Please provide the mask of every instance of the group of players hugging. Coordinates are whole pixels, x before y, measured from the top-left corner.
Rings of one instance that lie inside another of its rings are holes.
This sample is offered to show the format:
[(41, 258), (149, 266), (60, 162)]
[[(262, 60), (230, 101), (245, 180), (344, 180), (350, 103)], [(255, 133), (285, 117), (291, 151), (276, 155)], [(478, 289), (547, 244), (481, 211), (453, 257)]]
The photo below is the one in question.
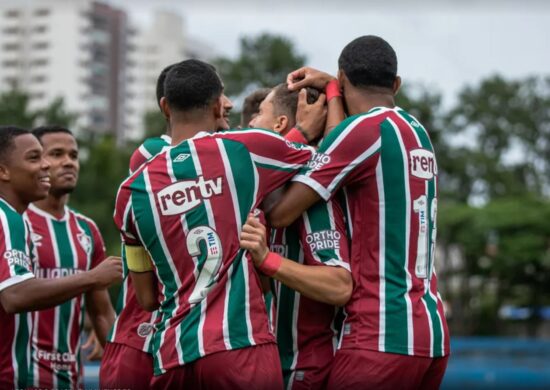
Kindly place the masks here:
[[(369, 35), (352, 40), (341, 52), (336, 76), (306, 66), (290, 73), (283, 84), (255, 91), (245, 99), (240, 128), (231, 131), (227, 116), (233, 106), (213, 65), (195, 59), (166, 66), (157, 81), (157, 101), (167, 124), (164, 136), (148, 139), (131, 155), (129, 176), (119, 185), (113, 217), (122, 237), (122, 257), (106, 257), (100, 233), (93, 221), (66, 206), (70, 192), (75, 188), (78, 175), (78, 144), (69, 129), (49, 125), (29, 131), (8, 125), (0, 129), (0, 335), (0, 388), (83, 388), (80, 335), (87, 311), (94, 331), (88, 343), (96, 347), (91, 355), (101, 355), (100, 388), (138, 389), (438, 389), (441, 383), (449, 354), (449, 336), (434, 266), (437, 207), (437, 164), (428, 132), (418, 120), (394, 103), (401, 84), (394, 49), (380, 37)], [(111, 305), (106, 287), (123, 280), (115, 311)]]

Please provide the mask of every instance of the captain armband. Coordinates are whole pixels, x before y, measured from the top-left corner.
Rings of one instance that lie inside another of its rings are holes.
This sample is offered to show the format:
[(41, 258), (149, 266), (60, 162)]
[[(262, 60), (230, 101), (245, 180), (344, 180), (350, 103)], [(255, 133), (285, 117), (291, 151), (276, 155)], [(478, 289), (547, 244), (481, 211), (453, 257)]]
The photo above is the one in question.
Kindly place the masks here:
[(126, 259), (129, 270), (133, 272), (147, 272), (155, 270), (149, 255), (143, 246), (125, 246)]

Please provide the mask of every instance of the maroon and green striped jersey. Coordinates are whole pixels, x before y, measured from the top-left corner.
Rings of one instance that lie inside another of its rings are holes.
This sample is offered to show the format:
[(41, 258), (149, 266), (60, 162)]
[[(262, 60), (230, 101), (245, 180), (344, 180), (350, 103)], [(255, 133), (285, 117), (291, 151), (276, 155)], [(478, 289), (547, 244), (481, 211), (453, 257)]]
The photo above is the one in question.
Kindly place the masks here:
[(267, 314), (259, 279), (247, 252), (241, 249), (239, 243), (240, 232), (249, 213), (256, 208), (267, 194), (287, 181), (311, 158), (313, 150), (306, 146), (290, 143), (278, 135), (268, 131), (254, 129), (211, 134), (201, 133), (158, 155), (143, 165), (121, 185), (117, 198), (114, 218), (126, 245), (143, 245), (154, 261), (156, 275), (160, 283), (160, 320), (155, 326), (152, 343), (155, 373), (159, 375), (168, 369), (186, 364), (208, 354), (274, 342), (274, 338), (269, 330)]
[(133, 153), (130, 159), (129, 165), (130, 173), (136, 171), (142, 164), (150, 159), (159, 153), (169, 148), (171, 143), (171, 137), (167, 135), (162, 135), (158, 137), (152, 137), (145, 140)]
[[(30, 236), (23, 217), (3, 199), (0, 199), (0, 291), (34, 277), (30, 253)], [(32, 324), (31, 313), (7, 314), (0, 303), (0, 388), (26, 388), (28, 369), (30, 362), (30, 347), (29, 340)]]
[[(50, 279), (62, 278), (89, 270), (98, 265), (105, 257), (105, 250), (102, 237), (95, 223), (90, 219), (65, 206), (63, 218), (57, 218), (32, 204), (25, 211), (24, 217), (29, 226), (33, 247), (31, 255), (36, 277)], [(85, 312), (85, 300), (83, 294), (52, 308), (33, 312), (33, 329), (31, 339), (31, 365), (29, 371), (29, 385), (38, 388), (80, 388), (83, 384), (83, 375), (81, 364), (80, 344)]]
[(402, 354), (431, 357), (443, 356), (449, 354), (449, 336), (441, 298), (437, 289), (437, 280), (434, 270), (434, 254), (436, 234), (437, 194), (437, 166), (433, 148), (427, 131), (417, 120), (400, 108), (375, 108), (368, 112), (347, 118), (323, 140), (317, 153), (299, 175), (294, 179), (311, 187), (325, 200), (330, 199), (343, 186), (350, 221), (351, 241), (351, 267), (355, 285), (351, 300), (346, 307), (347, 317), (343, 326), (341, 348), (360, 348)]
[[(306, 371), (321, 371), (331, 364), (336, 350), (338, 331), (336, 324), (337, 307), (310, 299), (275, 280), (276, 308), (276, 335), (283, 373), (285, 388), (291, 390), (295, 384), (300, 389), (300, 381), (304, 380)], [(308, 210), (288, 228), (271, 230), (270, 250), (286, 258), (308, 266), (338, 266), (349, 270), (349, 252), (343, 213), (337, 202), (329, 201), (328, 203), (319, 202)]]
[[(117, 315), (114, 325), (108, 337), (109, 342), (126, 345), (139, 350), (150, 353), (151, 351), (151, 339), (155, 321), (158, 319), (158, 312), (148, 312), (142, 309), (138, 304), (134, 289), (130, 279), (126, 262), (125, 250), (123, 245), (122, 249), (123, 269), (123, 280), (115, 308)], [(159, 153), (168, 149), (171, 143), (171, 138), (165, 134), (159, 137), (148, 138), (135, 150), (131, 157), (129, 167), (131, 173), (138, 169), (141, 165)]]

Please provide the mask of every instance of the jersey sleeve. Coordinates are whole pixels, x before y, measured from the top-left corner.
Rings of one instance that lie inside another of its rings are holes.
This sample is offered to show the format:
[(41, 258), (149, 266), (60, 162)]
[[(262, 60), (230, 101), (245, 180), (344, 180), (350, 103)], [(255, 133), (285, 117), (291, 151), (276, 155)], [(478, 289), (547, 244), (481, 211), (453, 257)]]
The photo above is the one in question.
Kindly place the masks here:
[(0, 233), (0, 291), (19, 283), (34, 277), (31, 261), (29, 254), (28, 240), (29, 232), (27, 227), (22, 218), (8, 218), (4, 212), (0, 211), (0, 218), (1, 222)]
[(142, 144), (133, 152), (130, 158), (129, 167), (129, 172), (132, 173), (136, 171), (139, 167), (149, 159), (153, 156), (148, 152), (144, 146), (144, 144)]
[(92, 268), (96, 266), (105, 259), (106, 255), (106, 251), (104, 241), (99, 229), (94, 222), (90, 221), (90, 228), (92, 235), (93, 242), (92, 255)]
[(299, 224), (299, 228), (300, 240), (304, 255), (304, 264), (309, 265), (318, 265), (339, 266), (351, 272), (349, 258), (349, 246), (346, 233), (343, 211), (336, 201), (332, 201), (326, 202), (320, 201), (302, 214)]
[(310, 159), (314, 153), (314, 149), (312, 147), (302, 144), (290, 142), (276, 133), (267, 130), (259, 129), (248, 129), (240, 131), (231, 131), (218, 133), (214, 136), (233, 140), (244, 144), (247, 149), (250, 153), (255, 165), (258, 168), (260, 188), (264, 195), (274, 190), (292, 178)]
[(373, 118), (366, 116), (356, 116), (348, 118), (335, 128), (322, 142), (317, 152), (303, 169), (292, 179), (307, 185), (317, 192), (323, 199), (328, 200), (344, 185), (348, 185), (374, 174), (379, 155), (381, 145), (380, 128), (380, 115)]
[(121, 186), (118, 191), (115, 204), (114, 221), (121, 235), (121, 239), (124, 245), (141, 245), (137, 232), (134, 219), (131, 198), (131, 190), (126, 180)]
[(130, 159), (129, 168), (130, 173), (134, 172), (144, 163), (150, 159), (170, 146), (171, 142), (171, 138), (165, 135), (158, 137), (150, 138), (144, 141), (133, 153)]

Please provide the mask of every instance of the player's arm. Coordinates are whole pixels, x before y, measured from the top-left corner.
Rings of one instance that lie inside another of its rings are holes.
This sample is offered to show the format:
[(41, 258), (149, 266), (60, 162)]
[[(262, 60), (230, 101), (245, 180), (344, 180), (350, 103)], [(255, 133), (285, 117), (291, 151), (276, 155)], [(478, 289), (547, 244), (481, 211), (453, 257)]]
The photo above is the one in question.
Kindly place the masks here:
[(341, 306), (345, 305), (351, 296), (353, 286), (351, 274), (348, 270), (342, 267), (304, 265), (288, 259), (269, 251), (266, 240), (266, 233), (265, 226), (254, 216), (250, 215), (242, 230), (240, 243), (242, 248), (247, 249), (251, 254), (254, 263), (262, 272), (267, 273), (284, 284), (309, 298), (332, 305)]
[(122, 280), (122, 269), (121, 258), (112, 256), (109, 257), (99, 265), (91, 270), (77, 274), (57, 279), (30, 278), (19, 283), (13, 284), (0, 291), (0, 302), (7, 313), (17, 313), (25, 311), (34, 311), (54, 307), (66, 301), (93, 289), (105, 289), (112, 284)]
[(90, 317), (91, 322), (99, 343), (104, 346), (106, 342), (107, 336), (114, 323), (115, 318), (115, 314), (107, 289), (101, 290), (94, 290), (86, 293), (86, 309)]
[(156, 310), (160, 305), (158, 298), (158, 284), (151, 259), (143, 246), (134, 246), (126, 245), (125, 247), (126, 259), (132, 283), (136, 292), (136, 297), (141, 307), (145, 310), (151, 312)]

